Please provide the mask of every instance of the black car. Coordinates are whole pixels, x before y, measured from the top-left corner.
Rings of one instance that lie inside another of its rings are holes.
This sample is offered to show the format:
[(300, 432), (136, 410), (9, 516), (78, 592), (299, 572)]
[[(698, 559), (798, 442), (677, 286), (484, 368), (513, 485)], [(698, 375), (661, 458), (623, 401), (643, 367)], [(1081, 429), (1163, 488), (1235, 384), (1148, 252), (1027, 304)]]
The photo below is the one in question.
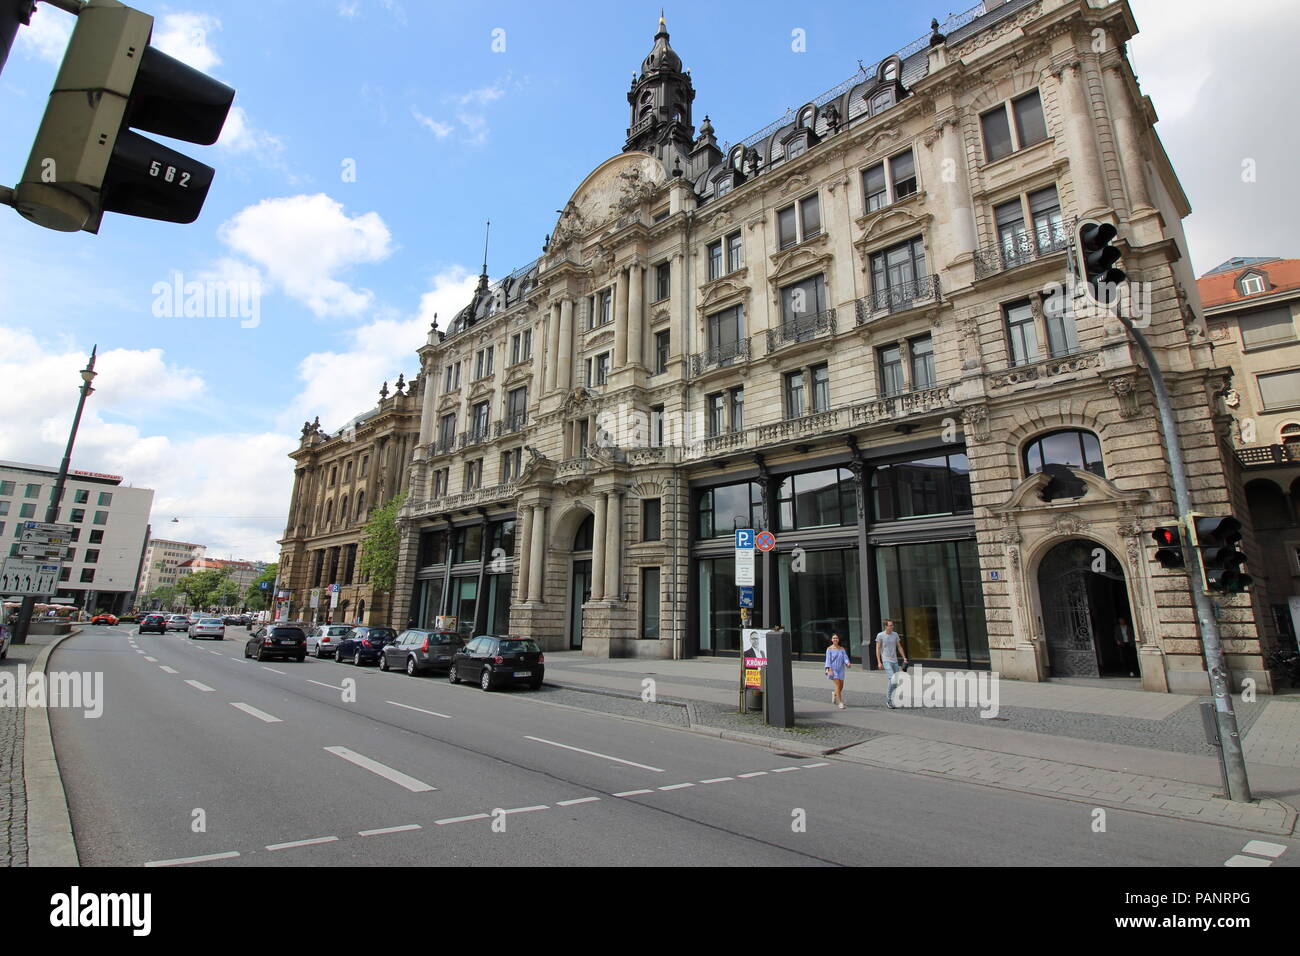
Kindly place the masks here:
[(379, 661), (380, 670), (404, 669), (408, 675), (415, 675), (428, 670), (448, 670), (455, 653), (465, 644), (457, 632), (445, 630), (410, 629), (401, 633), (396, 640), (384, 646)]
[(167, 627), (167, 619), (164, 615), (158, 614), (149, 614), (141, 619), (138, 628), (138, 633), (142, 634), (146, 632), (154, 632), (165, 635)]
[(535, 640), (530, 637), (512, 636), (477, 636), (454, 654), (448, 673), (450, 683), (459, 683), (463, 680), (476, 681), (483, 690), (488, 691), (508, 683), (525, 684), (535, 690), (542, 686), (544, 675), (544, 655)]
[(378, 663), (382, 658), (383, 647), (397, 639), (397, 633), (394, 629), (385, 627), (356, 626), (352, 633), (335, 646), (335, 660), (340, 663), (351, 663), (358, 666), (370, 663)]
[(255, 658), (260, 661), (277, 658), (291, 659), (301, 662), (306, 658), (306, 633), (302, 627), (273, 624), (258, 629), (246, 643), (244, 653), (245, 658)]

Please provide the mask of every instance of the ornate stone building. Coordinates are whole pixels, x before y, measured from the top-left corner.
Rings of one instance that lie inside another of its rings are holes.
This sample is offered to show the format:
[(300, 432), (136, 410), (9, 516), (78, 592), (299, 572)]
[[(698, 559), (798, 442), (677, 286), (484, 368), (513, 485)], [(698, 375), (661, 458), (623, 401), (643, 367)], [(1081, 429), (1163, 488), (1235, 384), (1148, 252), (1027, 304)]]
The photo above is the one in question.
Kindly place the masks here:
[[(278, 575), (280, 591), (289, 590), (289, 618), (313, 623), (328, 621), (387, 625), (392, 617), (392, 594), (374, 590), (358, 570), (363, 531), (371, 512), (406, 490), (411, 456), (418, 436), (422, 385), (416, 380), (409, 386), (400, 375), (391, 394), (385, 381), (378, 405), (354, 419), (334, 435), (322, 432), (318, 422), (304, 423), (300, 447), (294, 452), (295, 474), (289, 517), (281, 547)], [(331, 598), (330, 585), (338, 585), (337, 597)], [(315, 608), (311, 598), (318, 589)]]
[[(707, 116), (696, 127), (693, 87), (662, 23), (627, 95), (631, 113), (623, 151), (594, 169), (570, 196), (540, 258), (493, 285), (484, 273), (472, 302), (421, 348), (423, 407), (404, 514), (394, 621), (429, 624), (436, 614), (456, 614), (467, 631), (531, 633), (548, 648), (581, 648), (585, 654), (675, 657), (736, 652), (740, 637), (732, 534), (739, 527), (773, 530), (778, 546), (757, 561), (754, 622), (787, 627), (801, 656), (816, 658), (837, 631), (858, 659), (886, 616), (896, 621), (915, 659), (994, 669), (1015, 679), (1139, 672), (1147, 690), (1203, 691), (1208, 687), (1185, 576), (1154, 565), (1146, 531), (1173, 518), (1171, 483), (1147, 375), (1120, 322), (1067, 286), (1078, 219), (1116, 222), (1130, 282), (1119, 303), (1144, 325), (1174, 394), (1196, 505), (1207, 512), (1229, 503), (1220, 395), (1228, 380), (1209, 347), (1180, 221), (1190, 212), (1124, 50), (1137, 28), (1125, 1), (988, 0), (724, 151)], [(1225, 645), (1235, 677), (1253, 676), (1266, 688), (1250, 594), (1220, 600)], [(1120, 619), (1131, 621), (1141, 653), (1127, 661), (1113, 639)]]

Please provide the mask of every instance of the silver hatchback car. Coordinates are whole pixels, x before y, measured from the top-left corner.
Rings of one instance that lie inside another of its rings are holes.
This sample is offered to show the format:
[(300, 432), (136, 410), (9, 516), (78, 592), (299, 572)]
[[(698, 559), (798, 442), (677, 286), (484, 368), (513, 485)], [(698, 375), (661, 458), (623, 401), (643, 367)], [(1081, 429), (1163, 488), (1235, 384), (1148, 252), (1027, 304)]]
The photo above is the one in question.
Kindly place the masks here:
[(200, 618), (189, 625), (188, 633), (189, 639), (204, 638), (211, 638), (224, 641), (225, 626), (221, 618)]
[(309, 629), (307, 637), (307, 652), (316, 658), (333, 657), (338, 644), (352, 633), (353, 628), (347, 625), (325, 624)]

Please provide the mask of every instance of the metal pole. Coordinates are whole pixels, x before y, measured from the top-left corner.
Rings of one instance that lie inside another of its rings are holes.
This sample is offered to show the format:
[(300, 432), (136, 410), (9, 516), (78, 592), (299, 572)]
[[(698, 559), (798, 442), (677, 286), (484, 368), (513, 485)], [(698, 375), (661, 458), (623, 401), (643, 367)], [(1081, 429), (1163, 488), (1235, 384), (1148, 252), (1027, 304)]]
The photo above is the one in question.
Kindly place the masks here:
[[(1215, 706), (1215, 713), (1227, 778), (1230, 799), (1241, 802), (1252, 802), (1242, 746), (1228, 683), (1228, 675), (1212, 601), (1190, 573), (1188, 579), (1192, 594)], [(1187, 529), (1194, 526), (1193, 510), (1182, 451), (1170, 398), (1159, 364), (1143, 333), (1118, 309), (1117, 316), (1137, 344), (1146, 361), (1157, 404), (1161, 428), (1169, 456), (1174, 495), (1178, 512), (1183, 551), (1190, 561), (1194, 556), (1194, 539)]]

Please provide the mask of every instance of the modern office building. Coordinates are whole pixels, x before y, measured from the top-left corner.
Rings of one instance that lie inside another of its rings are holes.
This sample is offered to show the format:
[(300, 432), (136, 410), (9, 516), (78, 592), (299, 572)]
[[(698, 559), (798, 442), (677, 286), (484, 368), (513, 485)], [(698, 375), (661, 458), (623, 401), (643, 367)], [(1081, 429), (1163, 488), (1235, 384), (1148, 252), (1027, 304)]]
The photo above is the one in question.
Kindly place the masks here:
[(159, 587), (177, 585), (180, 566), (193, 559), (203, 557), (206, 550), (205, 545), (155, 538), (150, 538), (147, 545), (138, 590), (141, 599), (145, 599)]

